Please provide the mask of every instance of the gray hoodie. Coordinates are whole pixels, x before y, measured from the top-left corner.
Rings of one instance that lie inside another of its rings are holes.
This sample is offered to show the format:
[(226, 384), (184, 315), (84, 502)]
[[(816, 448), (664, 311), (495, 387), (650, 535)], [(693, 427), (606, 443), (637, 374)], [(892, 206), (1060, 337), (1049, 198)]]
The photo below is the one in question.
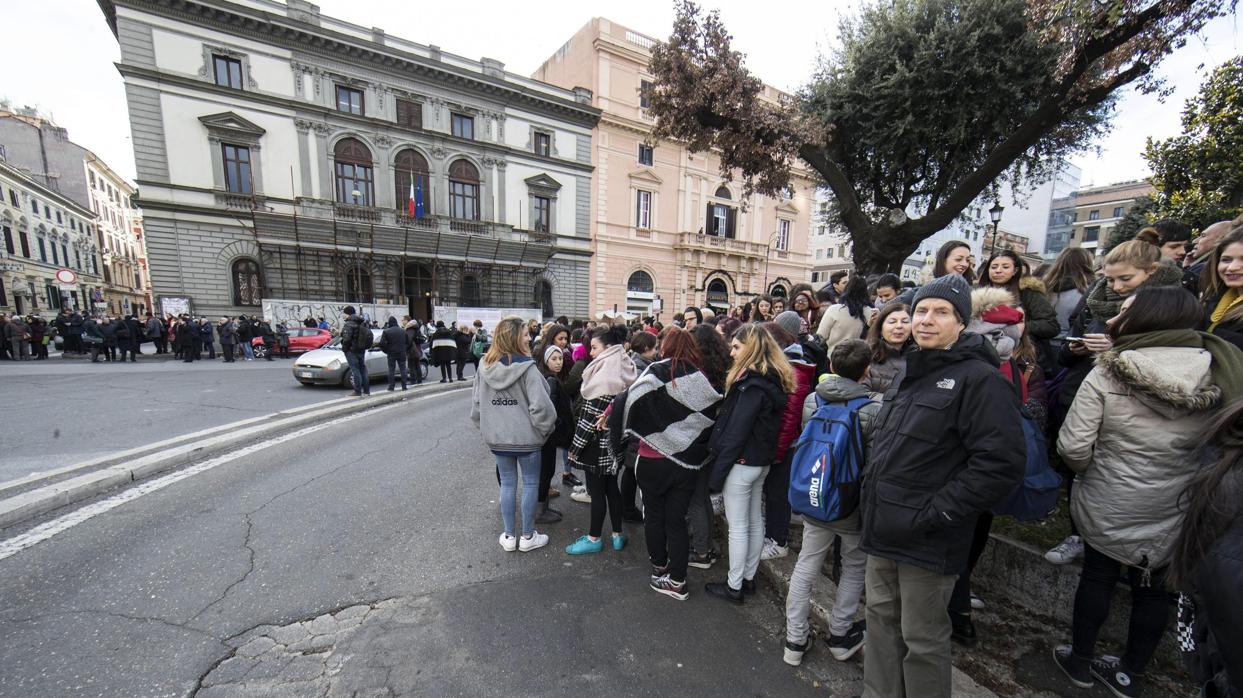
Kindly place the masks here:
[(548, 393), (547, 386), (535, 363), (529, 357), (514, 357), (518, 359), (508, 364), (501, 361), (491, 364), (482, 363), (473, 384), (471, 418), (481, 430), (484, 442), (491, 450), (524, 453), (539, 451), (555, 427), (556, 409)]

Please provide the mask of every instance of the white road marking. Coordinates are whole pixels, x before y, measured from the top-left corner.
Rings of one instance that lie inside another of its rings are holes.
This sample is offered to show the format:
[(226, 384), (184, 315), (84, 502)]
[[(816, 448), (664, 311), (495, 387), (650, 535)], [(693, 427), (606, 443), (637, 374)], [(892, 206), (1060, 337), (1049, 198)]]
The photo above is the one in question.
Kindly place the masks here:
[(67, 514), (39, 525), (24, 533), (4, 541), (0, 542), (0, 560), (4, 560), (23, 550), (45, 541), (75, 526), (141, 497), (193, 476), (270, 447), (357, 419), (401, 406), (416, 403), (440, 394), (415, 399), (408, 402), (397, 402), (334, 419), (331, 423), (312, 425), (266, 441), (250, 445), (233, 452), (213, 458), (152, 480), (146, 481), (119, 493), (79, 508)]

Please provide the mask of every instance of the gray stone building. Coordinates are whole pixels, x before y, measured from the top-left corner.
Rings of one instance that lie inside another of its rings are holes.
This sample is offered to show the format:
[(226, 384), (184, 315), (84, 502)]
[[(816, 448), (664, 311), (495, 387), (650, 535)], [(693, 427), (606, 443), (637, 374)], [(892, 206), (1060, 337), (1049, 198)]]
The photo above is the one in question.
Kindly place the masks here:
[(557, 88), (507, 72), (495, 59), (472, 60), (322, 15), (317, 6), (298, 0), (98, 0), (122, 50), (119, 69), (125, 81), (156, 304), (170, 309), (188, 302), (197, 314), (256, 313), (262, 298), (404, 305), (412, 315), (429, 318), (434, 307), (540, 307), (546, 317), (587, 315), (592, 130), (599, 117), (588, 91)]

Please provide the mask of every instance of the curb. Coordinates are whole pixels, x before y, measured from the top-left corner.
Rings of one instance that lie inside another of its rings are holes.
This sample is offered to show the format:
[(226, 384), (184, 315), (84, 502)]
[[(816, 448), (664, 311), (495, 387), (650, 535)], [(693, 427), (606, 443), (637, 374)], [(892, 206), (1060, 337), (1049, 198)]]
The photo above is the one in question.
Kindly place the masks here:
[[(370, 398), (348, 397), (277, 413), (245, 420), (118, 453), (59, 469), (52, 473), (1, 484), (0, 490), (13, 492), (25, 487), (34, 487), (0, 500), (0, 529), (7, 528), (75, 502), (90, 498), (107, 490), (141, 480), (187, 464), (229, 451), (240, 442), (251, 442), (321, 421), (423, 396), (462, 390), (468, 387), (452, 384), (436, 384), (425, 388), (382, 393)], [(87, 473), (45, 484), (68, 473), (91, 468)]]
[[(822, 571), (821, 576), (813, 589), (809, 621), (814, 631), (820, 635), (820, 640), (827, 641), (830, 624), (829, 618), (836, 594), (836, 584)], [(783, 558), (761, 560), (759, 570), (783, 600), (788, 594), (789, 583), (798, 555), (792, 546), (790, 554)], [(952, 692), (955, 698), (998, 698), (995, 693), (979, 684), (957, 667), (952, 666), (953, 686)], [(801, 543), (801, 527), (791, 527), (791, 542)], [(717, 516), (717, 531), (728, 532), (728, 523), (723, 516)], [(818, 647), (825, 648), (825, 642), (818, 642)], [(863, 649), (863, 657), (867, 652), (866, 643)]]

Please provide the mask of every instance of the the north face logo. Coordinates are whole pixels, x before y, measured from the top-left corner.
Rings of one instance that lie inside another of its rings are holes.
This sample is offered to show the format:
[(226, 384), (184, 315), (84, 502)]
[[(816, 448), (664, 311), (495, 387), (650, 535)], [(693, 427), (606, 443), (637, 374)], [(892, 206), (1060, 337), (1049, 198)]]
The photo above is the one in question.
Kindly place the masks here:
[(936, 383), (936, 387), (940, 389), (949, 390), (953, 390), (956, 384), (955, 380), (951, 378), (947, 378), (940, 381)]

